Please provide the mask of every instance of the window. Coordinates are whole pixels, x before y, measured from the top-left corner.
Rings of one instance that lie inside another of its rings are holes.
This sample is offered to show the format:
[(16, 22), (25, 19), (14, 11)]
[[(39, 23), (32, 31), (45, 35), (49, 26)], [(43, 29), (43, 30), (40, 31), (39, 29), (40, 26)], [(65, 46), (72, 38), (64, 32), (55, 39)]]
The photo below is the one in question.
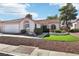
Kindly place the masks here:
[(51, 25), (51, 29), (54, 30), (56, 29), (56, 25), (52, 24), (54, 25)]
[(29, 28), (29, 24), (25, 24), (24, 26), (25, 30), (27, 28)]

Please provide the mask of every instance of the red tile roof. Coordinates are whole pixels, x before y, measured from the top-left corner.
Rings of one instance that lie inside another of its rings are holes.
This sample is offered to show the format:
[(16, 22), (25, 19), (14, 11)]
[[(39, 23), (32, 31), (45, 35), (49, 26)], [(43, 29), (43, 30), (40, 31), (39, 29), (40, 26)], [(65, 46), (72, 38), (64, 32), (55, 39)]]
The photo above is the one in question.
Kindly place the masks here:
[[(59, 20), (55, 19), (50, 19), (52, 20), (48, 19), (44, 19), (42, 20), (32, 20), (34, 23), (44, 25), (52, 24), (59, 23)], [(21, 19), (17, 19), (5, 21), (0, 21), (0, 23), (19, 23), (23, 20), (25, 19), (23, 18), (19, 18)]]
[(51, 24), (59, 23), (59, 20), (55, 19), (50, 19), (52, 20), (46, 19), (48, 20), (34, 20), (35, 23), (38, 24), (46, 25)]

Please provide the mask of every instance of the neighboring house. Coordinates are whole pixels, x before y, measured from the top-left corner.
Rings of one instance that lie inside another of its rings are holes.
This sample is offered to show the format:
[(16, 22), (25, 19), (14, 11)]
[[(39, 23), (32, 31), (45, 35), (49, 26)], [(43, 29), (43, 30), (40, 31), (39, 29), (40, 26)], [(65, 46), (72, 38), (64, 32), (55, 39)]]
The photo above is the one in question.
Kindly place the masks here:
[(55, 19), (56, 20), (33, 20), (31, 15), (27, 15), (23, 18), (14, 20), (2, 21), (0, 21), (0, 32), (7, 33), (20, 33), (22, 31), (20, 30), (26, 29), (28, 33), (34, 33), (35, 25), (37, 28), (41, 28), (41, 26), (46, 26), (47, 28), (51, 28), (51, 25), (55, 25), (57, 30), (58, 28), (59, 30), (59, 21)]
[(77, 20), (72, 21), (72, 24), (71, 29), (79, 29), (79, 19), (75, 19)]
[[(71, 21), (71, 25), (70, 29), (79, 29), (79, 19), (76, 19)], [(63, 25), (62, 22), (62, 20), (60, 26), (60, 27), (64, 27), (65, 26), (66, 28), (66, 25)]]

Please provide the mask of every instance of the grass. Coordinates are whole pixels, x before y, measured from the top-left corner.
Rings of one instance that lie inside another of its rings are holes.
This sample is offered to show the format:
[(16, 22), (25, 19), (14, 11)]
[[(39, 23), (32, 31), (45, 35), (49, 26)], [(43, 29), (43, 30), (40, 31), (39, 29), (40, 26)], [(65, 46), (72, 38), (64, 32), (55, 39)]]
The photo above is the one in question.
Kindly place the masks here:
[(67, 42), (78, 41), (79, 38), (71, 35), (51, 35), (48, 37), (44, 37), (45, 40), (49, 40), (56, 41), (62, 41)]

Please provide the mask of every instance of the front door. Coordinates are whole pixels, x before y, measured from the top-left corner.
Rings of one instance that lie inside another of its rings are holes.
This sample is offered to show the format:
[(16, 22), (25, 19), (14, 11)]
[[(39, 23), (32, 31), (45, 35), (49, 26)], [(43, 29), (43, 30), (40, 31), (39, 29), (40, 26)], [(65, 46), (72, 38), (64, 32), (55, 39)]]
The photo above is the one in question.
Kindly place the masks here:
[(42, 26), (43, 32), (47, 33), (45, 32), (49, 32), (49, 30), (46, 25), (44, 25)]

